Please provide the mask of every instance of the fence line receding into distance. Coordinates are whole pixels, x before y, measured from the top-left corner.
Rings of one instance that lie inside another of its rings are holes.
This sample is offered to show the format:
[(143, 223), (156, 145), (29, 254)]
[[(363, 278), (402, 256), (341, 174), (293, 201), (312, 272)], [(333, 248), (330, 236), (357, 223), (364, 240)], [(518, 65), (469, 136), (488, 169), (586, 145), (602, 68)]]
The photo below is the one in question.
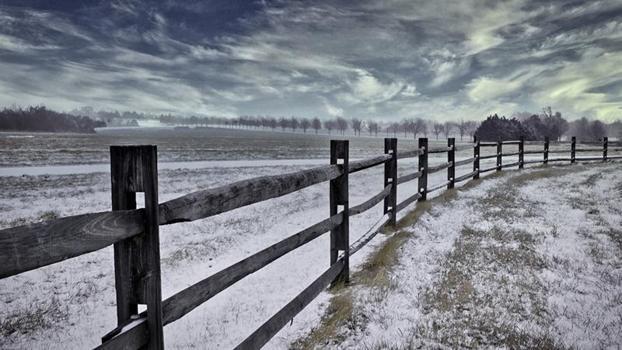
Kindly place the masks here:
[[(396, 226), (397, 213), (417, 201), (425, 201), (428, 193), (445, 188), (450, 189), (460, 182), (479, 178), (481, 174), (517, 166), (520, 170), (527, 164), (559, 162), (622, 160), (622, 155), (610, 156), (608, 152), (622, 151), (622, 147), (610, 148), (606, 137), (599, 147), (576, 149), (576, 138), (572, 137), (569, 150), (549, 150), (549, 140), (538, 142), (519, 140), (491, 142), (478, 142), (457, 147), (453, 138), (448, 139), (447, 146), (430, 148), (427, 138), (419, 138), (417, 149), (398, 152), (396, 138), (385, 138), (384, 154), (357, 161), (349, 161), (349, 144), (347, 140), (332, 140), (330, 146), (330, 161), (328, 165), (287, 174), (259, 177), (193, 193), (162, 203), (158, 202), (157, 146), (111, 146), (112, 211), (84, 214), (0, 230), (0, 278), (4, 278), (114, 245), (114, 263), (118, 327), (103, 337), (99, 349), (163, 348), (163, 327), (177, 320), (228, 287), (286, 254), (330, 231), (330, 267), (298, 295), (238, 345), (236, 349), (254, 349), (262, 347), (290, 320), (303, 309), (323, 290), (336, 282), (349, 280), (349, 258), (386, 226)], [(159, 226), (197, 220), (284, 195), (327, 181), (329, 185), (330, 211), (328, 217), (182, 290), (165, 300), (161, 299), (159, 236)], [(384, 164), (384, 188), (363, 203), (350, 207), (348, 190), (349, 174)], [(349, 219), (383, 202), (384, 215), (379, 224), (354, 243), (349, 240)], [(417, 179), (417, 192), (397, 203), (397, 185)], [(398, 159), (418, 157), (417, 171), (398, 176)], [(428, 175), (443, 170), (447, 172), (447, 180), (433, 186), (428, 186)], [(447, 161), (434, 165), (428, 165), (428, 154), (447, 153)], [(144, 192), (146, 208), (136, 209), (136, 192)], [(456, 151), (473, 150), (473, 157), (456, 160)], [(480, 170), (480, 160), (497, 159), (494, 166)], [(456, 168), (472, 164), (472, 170), (456, 177)], [(600, 156), (576, 157), (577, 152), (603, 152)], [(493, 154), (480, 157), (480, 150), (494, 146)], [(524, 160), (525, 154), (543, 154), (542, 159)], [(543, 145), (542, 150), (524, 150), (524, 145)], [(518, 156), (518, 161), (504, 164), (503, 157)], [(516, 151), (503, 154), (504, 146), (518, 146)], [(562, 158), (549, 158), (549, 154), (569, 154)], [(146, 311), (138, 313), (138, 304), (146, 305)]]

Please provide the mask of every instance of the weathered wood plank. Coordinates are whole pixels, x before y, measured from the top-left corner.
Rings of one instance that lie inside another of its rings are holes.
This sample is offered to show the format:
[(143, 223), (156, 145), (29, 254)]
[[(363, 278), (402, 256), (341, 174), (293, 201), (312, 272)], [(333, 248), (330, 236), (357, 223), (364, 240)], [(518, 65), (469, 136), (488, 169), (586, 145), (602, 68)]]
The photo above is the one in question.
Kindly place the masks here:
[(374, 229), (367, 234), (361, 237), (350, 246), (350, 257), (358, 251), (368, 243), (391, 221), (391, 217), (387, 214), (385, 214), (383, 222), (379, 226), (375, 226)]
[(455, 184), (454, 180), (455, 176), (455, 138), (448, 138), (448, 147), (450, 149), (447, 153), (447, 161), (449, 165), (447, 172), (447, 179), (448, 181), (447, 188), (450, 189), (454, 188)]
[(424, 152), (422, 150), (418, 149), (414, 150), (406, 151), (400, 151), (402, 152), (398, 153), (398, 159), (412, 158), (420, 155)]
[(480, 161), (481, 160), (497, 158), (497, 154), (493, 154), (491, 155), (479, 156)]
[(497, 168), (495, 165), (494, 167), (483, 169), (480, 170), (479, 173), (485, 173), (491, 171), (498, 169)]
[(474, 176), (477, 172), (478, 171), (473, 171), (473, 172), (465, 174), (456, 178), (455, 181), (456, 183), (461, 182), (465, 180), (469, 179)]
[(505, 145), (517, 145), (521, 143), (521, 141), (519, 140), (512, 140), (508, 141), (502, 141), (501, 143)]
[(402, 210), (412, 203), (416, 201), (423, 196), (419, 193), (417, 193), (409, 197), (397, 205), (397, 210), (398, 212)]
[(469, 158), (462, 160), (454, 162), (454, 164), (456, 167), (465, 165), (469, 165), (473, 163), (475, 159), (474, 157), (470, 158)]
[(479, 146), (482, 147), (494, 147), (492, 146), (496, 147), (497, 146), (497, 142), (480, 142)]
[(296, 315), (301, 311), (314, 299), (341, 273), (345, 266), (344, 259), (339, 259), (326, 271), (290, 302), (286, 305), (235, 348), (237, 350), (258, 349), (263, 346), (275, 335)]
[(602, 152), (603, 150), (603, 148), (585, 148), (581, 149), (575, 149), (575, 152)]
[(434, 147), (428, 149), (428, 153), (442, 153), (450, 151), (453, 148), (449, 147)]
[(122, 326), (105, 336), (102, 341), (102, 344), (94, 348), (97, 350), (131, 350), (140, 349), (148, 343), (149, 339), (149, 330), (148, 328), (146, 314), (143, 314), (141, 318), (133, 320), (126, 325)]
[(390, 215), (390, 222), (391, 226), (395, 227), (397, 222), (397, 188), (398, 182), (397, 175), (398, 163), (397, 138), (384, 138), (384, 150), (385, 154), (390, 155), (391, 159), (385, 163), (384, 170), (384, 184), (385, 188), (391, 184), (391, 188), (389, 194), (384, 198), (383, 209), (383, 213)]
[(441, 189), (445, 188), (449, 182), (450, 181), (446, 181), (436, 186), (432, 187), (428, 189), (427, 188), (427, 193), (430, 193), (435, 191)]
[(162, 303), (164, 325), (171, 323), (183, 316), (228, 287), (245, 277), (255, 272), (284, 255), (301, 246), (308, 243), (341, 224), (343, 220), (343, 213), (339, 213), (307, 228), (242, 260), (187, 288), (166, 299)]
[[(524, 151), (523, 154), (541, 154), (545, 152), (542, 150), (533, 150), (531, 151)], [(558, 151), (561, 152), (569, 152), (567, 151)], [(548, 152), (551, 153), (553, 153), (553, 151)]]
[(520, 152), (514, 152), (512, 153), (508, 153), (502, 154), (503, 157), (507, 157), (520, 155)]
[(455, 151), (458, 152), (462, 151), (469, 150), (473, 149), (474, 145), (475, 144), (470, 144), (466, 145), (459, 145), (455, 147)]
[(571, 158), (552, 158), (548, 159), (548, 162), (563, 161), (571, 161)]
[(418, 169), (421, 174), (418, 178), (418, 192), (420, 196), (417, 201), (425, 201), (427, 197), (426, 194), (428, 175), (429, 174), (428, 167), (428, 138), (419, 138), (418, 143), (418, 148), (423, 151), (419, 154), (418, 163)]
[(195, 192), (163, 203), (159, 205), (160, 225), (186, 221), (191, 221), (215, 215), (252, 204), (285, 195), (319, 183), (334, 179), (341, 175), (343, 171), (341, 165), (329, 165), (325, 166), (282, 175), (264, 176), (242, 181), (211, 189)]
[(434, 166), (429, 166), (427, 169), (427, 173), (429, 174), (437, 172), (450, 167), (452, 164), (451, 162), (447, 162), (442, 164)]
[(51, 264), (104, 248), (124, 239), (143, 233), (144, 210), (129, 210), (127, 211), (103, 212), (65, 217), (44, 222), (26, 225), (0, 230), (0, 279)]
[(392, 156), (388, 154), (375, 157), (356, 161), (349, 162), (349, 173), (354, 173), (366, 169), (379, 165), (383, 164), (387, 161), (391, 159)]
[(397, 183), (400, 184), (413, 180), (419, 178), (422, 174), (421, 170), (417, 172), (405, 175), (402, 176), (397, 179)]
[(520, 164), (520, 162), (515, 162), (513, 163), (504, 164), (500, 167), (502, 168), (506, 168), (510, 167), (519, 166)]
[(373, 207), (377, 204), (381, 202), (386, 197), (390, 194), (392, 188), (391, 184), (387, 185), (382, 191), (366, 201), (358, 205), (351, 207), (349, 211), (350, 216), (358, 215)]

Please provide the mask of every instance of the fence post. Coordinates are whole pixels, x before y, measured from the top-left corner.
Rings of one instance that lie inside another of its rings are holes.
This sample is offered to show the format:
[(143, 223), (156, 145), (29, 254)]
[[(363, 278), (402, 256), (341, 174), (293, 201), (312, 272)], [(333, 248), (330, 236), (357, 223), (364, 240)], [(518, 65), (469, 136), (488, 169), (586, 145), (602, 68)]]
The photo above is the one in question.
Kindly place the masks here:
[(603, 161), (604, 163), (607, 159), (608, 143), (608, 137), (603, 137)]
[(501, 171), (502, 167), (502, 146), (503, 144), (501, 140), (498, 140), (497, 143), (497, 164), (496, 171)]
[(525, 139), (524, 136), (520, 136), (518, 148), (518, 153), (519, 158), (518, 163), (518, 169), (523, 169), (524, 167), (524, 143)]
[(425, 201), (427, 197), (427, 193), (428, 161), (428, 138), (419, 138), (418, 142), (420, 153), (418, 159), (418, 164), (419, 172), (421, 172), (421, 175), (418, 179), (418, 188), (420, 196), (419, 201)]
[(549, 137), (547, 136), (545, 136), (544, 147), (543, 160), (543, 164), (548, 164), (549, 148)]
[(330, 216), (337, 215), (340, 206), (342, 206), (343, 216), (342, 223), (337, 227), (331, 230), (330, 243), (330, 260), (331, 266), (338, 261), (339, 250), (344, 252), (344, 268), (340, 274), (333, 282), (333, 286), (338, 281), (349, 283), (349, 201), (348, 184), (349, 162), (349, 145), (348, 140), (331, 140), (330, 155), (330, 164), (339, 164), (338, 160), (342, 160), (342, 165), (343, 173), (338, 177), (330, 181)]
[(473, 171), (474, 173), (473, 178), (474, 180), (479, 179), (479, 175), (480, 161), (479, 156), (480, 158), (480, 142), (475, 136), (474, 139), (474, 149), (473, 147), (474, 153)]
[(393, 156), (389, 161), (385, 162), (384, 169), (384, 188), (390, 184), (392, 185), (390, 193), (384, 200), (384, 214), (390, 213), (390, 219), (389, 224), (394, 227), (396, 226), (397, 206), (397, 138), (385, 138), (385, 149), (384, 147), (385, 154), (390, 154)]
[(576, 159), (576, 138), (574, 135), (571, 139), (571, 164), (575, 163)]
[(149, 333), (148, 349), (163, 349), (163, 332), (161, 298), (160, 254), (159, 243), (157, 159), (157, 146), (110, 146), (111, 161), (112, 209), (117, 210), (136, 209), (136, 192), (144, 192), (145, 205), (144, 218), (144, 234), (116, 243), (114, 249), (115, 280), (118, 326), (125, 324), (137, 313), (138, 304), (147, 304), (147, 322)]
[(448, 162), (451, 162), (451, 165), (448, 167), (447, 172), (447, 178), (448, 182), (447, 189), (451, 189), (454, 188), (455, 183), (454, 178), (455, 180), (455, 138), (448, 138), (448, 145), (451, 149), (447, 152), (448, 158)]

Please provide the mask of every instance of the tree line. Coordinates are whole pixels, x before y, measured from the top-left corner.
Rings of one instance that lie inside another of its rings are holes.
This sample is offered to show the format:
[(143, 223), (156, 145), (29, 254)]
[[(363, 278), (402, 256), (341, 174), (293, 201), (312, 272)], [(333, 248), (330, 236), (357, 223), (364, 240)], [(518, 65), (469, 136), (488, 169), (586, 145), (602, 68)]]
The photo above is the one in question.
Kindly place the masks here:
[(48, 109), (44, 106), (32, 106), (25, 108), (4, 108), (0, 113), (0, 130), (7, 131), (22, 131), (45, 132), (67, 132), (94, 133), (96, 127), (106, 127), (105, 123), (101, 121), (96, 121), (90, 118), (83, 116), (75, 116), (65, 113), (61, 113)]

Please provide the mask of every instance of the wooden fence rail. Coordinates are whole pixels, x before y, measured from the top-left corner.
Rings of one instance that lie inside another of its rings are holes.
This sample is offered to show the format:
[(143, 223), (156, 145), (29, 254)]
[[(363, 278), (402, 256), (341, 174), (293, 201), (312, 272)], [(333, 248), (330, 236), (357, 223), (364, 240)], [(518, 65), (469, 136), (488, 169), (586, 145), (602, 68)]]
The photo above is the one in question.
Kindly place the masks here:
[[(417, 149), (398, 152), (396, 138), (385, 138), (384, 154), (363, 160), (349, 161), (349, 141), (331, 140), (330, 164), (287, 174), (258, 177), (189, 194), (158, 204), (157, 157), (156, 146), (111, 146), (112, 211), (71, 216), (44, 222), (0, 230), (0, 278), (4, 278), (114, 245), (114, 256), (117, 311), (117, 327), (102, 338), (100, 349), (163, 349), (163, 326), (177, 320), (225, 289), (290, 252), (330, 231), (330, 267), (296, 297), (238, 345), (237, 349), (253, 349), (262, 347), (289, 321), (329, 285), (349, 281), (349, 257), (370, 241), (383, 227), (396, 225), (397, 213), (418, 201), (426, 201), (428, 193), (445, 188), (452, 189), (456, 183), (479, 178), (482, 173), (513, 167), (522, 169), (524, 165), (551, 162), (604, 161), (622, 159), (622, 155), (609, 155), (609, 152), (622, 152), (622, 147), (610, 148), (608, 139), (604, 138), (599, 147), (577, 148), (576, 138), (572, 137), (570, 143), (553, 143), (556, 147), (570, 144), (569, 150), (551, 149), (548, 137), (542, 142), (520, 140), (489, 142), (475, 141), (471, 144), (456, 146), (454, 138), (447, 139), (447, 146), (428, 148), (428, 138), (419, 138)], [(330, 202), (328, 217), (182, 290), (165, 300), (161, 299), (159, 241), (158, 226), (201, 219), (288, 194), (328, 181)], [(349, 206), (349, 174), (364, 170), (384, 164), (384, 188), (370, 198), (354, 206)], [(349, 237), (349, 217), (360, 214), (376, 206), (383, 201), (383, 217), (378, 224), (352, 244)], [(398, 159), (418, 158), (417, 171), (398, 176)], [(398, 185), (417, 179), (417, 191), (397, 203)], [(429, 175), (447, 169), (446, 180), (432, 186), (428, 185)], [(446, 162), (429, 166), (429, 154), (447, 153)], [(145, 208), (136, 209), (136, 192), (145, 192)], [(473, 166), (470, 172), (456, 176), (456, 169), (469, 164)], [(457, 153), (472, 149), (472, 157), (456, 160)], [(480, 147), (497, 147), (492, 154), (480, 155)], [(600, 152), (598, 156), (576, 157), (576, 153)], [(496, 159), (487, 168), (481, 169), (481, 160)], [(525, 146), (542, 146), (542, 150), (525, 150)], [(549, 158), (549, 154), (567, 154), (569, 157)], [(517, 157), (517, 161), (504, 163), (504, 157)], [(540, 155), (542, 159), (525, 159), (525, 155)], [(138, 304), (146, 305), (146, 311), (138, 314)], [(504, 146), (518, 148), (503, 154)]]

